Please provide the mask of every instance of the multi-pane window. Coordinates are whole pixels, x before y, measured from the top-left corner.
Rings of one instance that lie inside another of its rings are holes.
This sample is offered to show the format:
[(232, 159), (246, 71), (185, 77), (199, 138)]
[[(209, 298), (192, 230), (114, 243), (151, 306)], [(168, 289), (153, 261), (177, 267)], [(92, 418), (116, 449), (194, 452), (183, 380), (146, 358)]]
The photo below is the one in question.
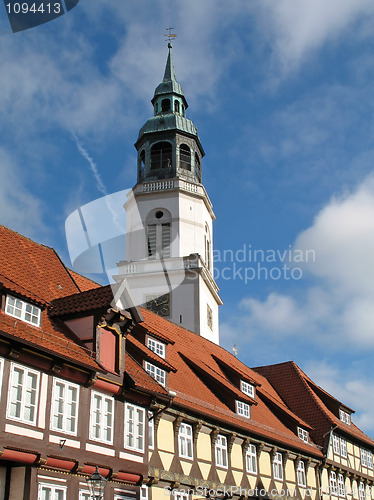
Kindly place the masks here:
[(308, 431), (300, 427), (297, 428), (298, 433), (298, 437), (302, 440), (307, 443), (308, 441)]
[(40, 326), (41, 312), (41, 308), (34, 306), (29, 303), (9, 295), (8, 295), (6, 299), (6, 304), (5, 311), (7, 314), (20, 319), (28, 323), (38, 326)]
[(334, 453), (340, 455), (340, 440), (338, 436), (334, 434), (333, 435), (333, 449)]
[(337, 481), (336, 477), (336, 473), (333, 471), (331, 471), (330, 474), (329, 482), (330, 486), (330, 493), (333, 495), (337, 495), (338, 493)]
[(243, 416), (247, 418), (250, 418), (250, 408), (249, 404), (240, 401), (236, 401), (236, 406), (237, 414)]
[(227, 468), (228, 464), (227, 449), (227, 440), (225, 436), (219, 435), (218, 434), (215, 444), (215, 454), (216, 466), (221, 467)]
[(152, 412), (148, 412), (148, 445), (149, 449), (154, 449), (154, 436), (155, 432), (154, 425), (154, 416)]
[(144, 451), (145, 427), (145, 409), (126, 402), (125, 409), (125, 447), (133, 450), (140, 451)]
[(367, 454), (366, 449), (361, 448), (361, 465), (367, 467)]
[(241, 383), (241, 391), (246, 394), (253, 398), (255, 397), (255, 390), (254, 385), (251, 384), (242, 380)]
[[(0, 389), (2, 386), (3, 371), (4, 365), (4, 359), (0, 357)], [(1, 396), (1, 389), (0, 391), (0, 398)]]
[(189, 500), (189, 494), (186, 492), (184, 492), (174, 491), (173, 494), (174, 497), (173, 500)]
[(39, 491), (38, 500), (66, 500), (66, 487), (53, 485), (41, 484), (39, 486)]
[(158, 382), (162, 385), (165, 386), (166, 382), (166, 371), (148, 362), (145, 362), (145, 370)]
[(339, 496), (344, 498), (346, 496), (345, 491), (344, 477), (342, 474), (338, 474), (338, 494)]
[(52, 406), (51, 413), (51, 429), (76, 435), (77, 431), (79, 388), (76, 384), (69, 383), (63, 380), (55, 378), (53, 386)]
[(368, 468), (373, 469), (373, 455), (372, 451), (367, 450), (367, 464)]
[(283, 464), (282, 455), (280, 452), (276, 452), (274, 456), (273, 465), (273, 471), (274, 479), (281, 480), (283, 480)]
[(358, 492), (359, 490), (359, 500), (365, 500), (366, 497), (365, 488), (364, 484), (360, 482), (359, 485)]
[(340, 451), (341, 457), (346, 458), (347, 458), (347, 443), (345, 438), (341, 437), (340, 438)]
[(246, 456), (246, 468), (247, 472), (253, 474), (257, 474), (257, 459), (256, 446), (252, 444), (250, 444), (247, 449)]
[(304, 461), (300, 460), (299, 459), (297, 470), (297, 482), (299, 486), (304, 487), (306, 486), (306, 479), (305, 466)]
[(158, 355), (163, 358), (165, 358), (165, 344), (162, 343), (152, 338), (148, 337), (147, 342), (147, 344), (148, 348)]
[(7, 411), (7, 417), (11, 419), (17, 420), (35, 425), (36, 424), (40, 374), (36, 371), (17, 364), (12, 363), (9, 384), (9, 391)]
[(91, 409), (90, 432), (90, 439), (100, 441), (105, 443), (112, 444), (113, 440), (114, 403), (114, 398), (96, 392), (92, 392), (91, 399)]
[(351, 421), (351, 418), (349, 413), (345, 411), (340, 409), (339, 412), (339, 416), (341, 421), (349, 425), (350, 425)]
[(178, 436), (179, 456), (182, 458), (193, 459), (193, 434), (191, 425), (185, 423), (181, 423)]
[(79, 494), (79, 500), (92, 500), (92, 498), (89, 492), (87, 491), (80, 491)]

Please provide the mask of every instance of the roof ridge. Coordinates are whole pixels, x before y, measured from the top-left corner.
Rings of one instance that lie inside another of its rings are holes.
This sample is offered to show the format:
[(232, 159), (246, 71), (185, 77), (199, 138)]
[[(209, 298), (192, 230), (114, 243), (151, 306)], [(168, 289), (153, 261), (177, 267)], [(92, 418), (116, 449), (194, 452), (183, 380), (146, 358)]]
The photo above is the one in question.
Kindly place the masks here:
[(38, 246), (41, 247), (49, 249), (54, 250), (54, 248), (44, 244), (35, 241), (31, 238), (20, 233), (19, 232), (12, 229), (7, 226), (0, 224), (0, 228), (1, 228), (5, 229), (14, 234), (20, 237), (25, 240), (27, 240), (33, 244)]

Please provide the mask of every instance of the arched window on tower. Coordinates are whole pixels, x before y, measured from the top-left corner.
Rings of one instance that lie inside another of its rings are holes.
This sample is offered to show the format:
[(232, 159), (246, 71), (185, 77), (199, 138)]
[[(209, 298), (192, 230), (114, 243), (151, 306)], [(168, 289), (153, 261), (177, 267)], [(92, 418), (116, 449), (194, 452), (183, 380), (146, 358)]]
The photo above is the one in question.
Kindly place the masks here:
[(161, 102), (161, 110), (162, 112), (166, 112), (170, 111), (171, 107), (170, 103), (170, 99), (163, 99)]
[(180, 105), (179, 101), (176, 100), (174, 103), (174, 110), (176, 113), (180, 113)]
[(148, 214), (146, 221), (147, 231), (147, 252), (149, 260), (163, 257), (166, 258), (170, 257), (171, 231), (171, 216), (170, 212), (162, 208), (154, 210)]
[(144, 177), (145, 163), (145, 150), (142, 150), (139, 156), (139, 175), (141, 181)]
[(189, 147), (185, 144), (181, 144), (180, 147), (180, 168), (186, 169), (187, 170), (191, 170), (191, 151)]
[(208, 224), (205, 224), (205, 233), (204, 237), (205, 249), (205, 263), (209, 270), (211, 271), (211, 239)]
[(153, 145), (151, 149), (151, 169), (153, 170), (163, 168), (172, 168), (172, 147), (170, 143), (166, 142), (160, 142)]
[(195, 153), (195, 174), (197, 179), (200, 184), (202, 179), (201, 174), (201, 168), (200, 159), (197, 153)]
[(156, 116), (158, 113), (158, 104), (157, 101), (154, 105), (154, 110)]

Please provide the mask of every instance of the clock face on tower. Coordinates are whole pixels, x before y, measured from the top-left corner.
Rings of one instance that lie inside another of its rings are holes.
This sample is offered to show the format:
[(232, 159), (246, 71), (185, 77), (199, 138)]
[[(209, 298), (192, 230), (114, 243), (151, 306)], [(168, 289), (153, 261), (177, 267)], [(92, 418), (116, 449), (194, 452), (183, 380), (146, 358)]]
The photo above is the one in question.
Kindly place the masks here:
[(146, 308), (147, 309), (161, 316), (170, 316), (170, 294), (166, 294), (158, 297), (147, 297)]

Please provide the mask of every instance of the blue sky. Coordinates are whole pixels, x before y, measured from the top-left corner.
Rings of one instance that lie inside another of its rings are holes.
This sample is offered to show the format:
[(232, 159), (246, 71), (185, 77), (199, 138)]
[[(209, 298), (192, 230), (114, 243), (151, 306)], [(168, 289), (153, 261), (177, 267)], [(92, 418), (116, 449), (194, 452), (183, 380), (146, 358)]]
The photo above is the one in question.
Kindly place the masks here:
[[(373, 437), (374, 387), (372, 364), (374, 345), (374, 147), (373, 105), (374, 85), (374, 3), (370, 0), (239, 0), (169, 1), (82, 0), (69, 14), (37, 28), (12, 35), (4, 9), (0, 22), (1, 69), (0, 74), (0, 222), (57, 250), (69, 265), (64, 226), (66, 217), (77, 208), (103, 195), (131, 187), (136, 181), (136, 152), (133, 146), (141, 126), (153, 114), (150, 100), (163, 75), (167, 52), (163, 33), (170, 24), (178, 35), (173, 48), (176, 76), (189, 102), (188, 116), (196, 124), (206, 155), (203, 161), (203, 181), (215, 209), (214, 244), (222, 257), (224, 250), (255, 249), (282, 255), (285, 250), (313, 251), (316, 258), (294, 264), (301, 279), (265, 279), (265, 273), (246, 282), (242, 277), (222, 279), (222, 269), (233, 265), (216, 262), (224, 305), (221, 309), (221, 344), (231, 351), (235, 343), (239, 358), (251, 366), (294, 360), (319, 384), (357, 411), (354, 421)], [(267, 271), (284, 266), (280, 260), (262, 263)], [(247, 258), (244, 267), (258, 265)]]

